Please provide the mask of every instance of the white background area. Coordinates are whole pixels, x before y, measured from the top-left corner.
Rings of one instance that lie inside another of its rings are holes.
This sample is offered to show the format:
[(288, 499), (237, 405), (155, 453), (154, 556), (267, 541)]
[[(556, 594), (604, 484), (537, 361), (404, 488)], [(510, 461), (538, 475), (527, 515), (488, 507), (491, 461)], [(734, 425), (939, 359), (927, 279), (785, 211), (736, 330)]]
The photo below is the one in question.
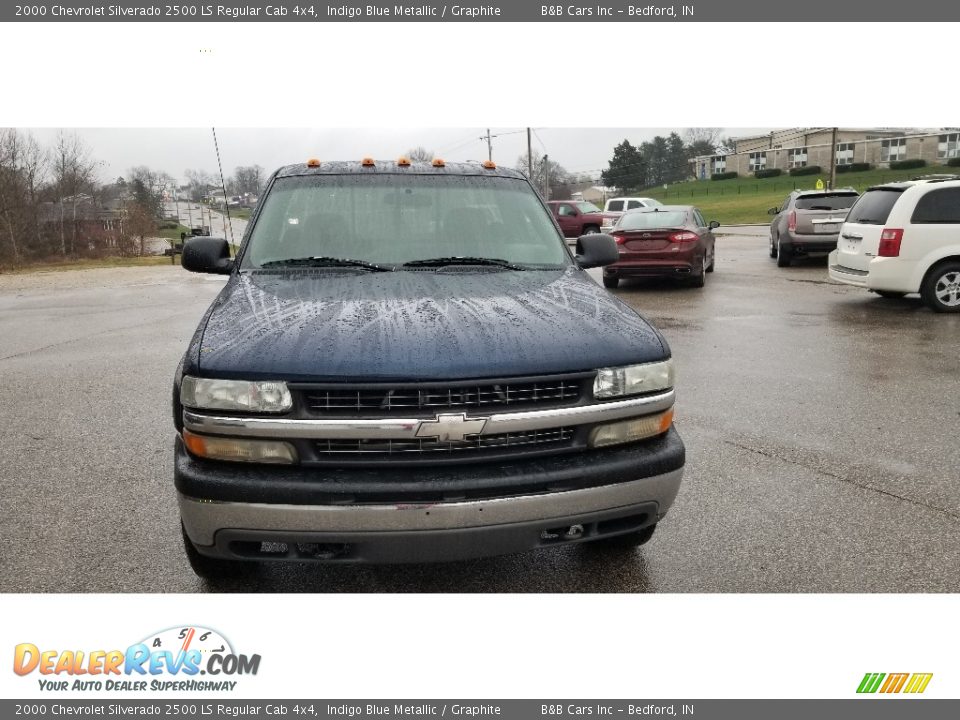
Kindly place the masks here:
[[(942, 126), (960, 124), (956, 84), (956, 29), (954, 25), (589, 23), (525, 24), (122, 23), (9, 24), (0, 30), (4, 93), (0, 124), (18, 127), (588, 127), (780, 127), (837, 125), (855, 127)], [(164, 595), (164, 587), (148, 587), (150, 595), (0, 596), (0, 696), (38, 697), (37, 674), (21, 679), (10, 670), (14, 644), (30, 641), (44, 649), (121, 649), (154, 631), (176, 625), (201, 624), (220, 630), (240, 652), (262, 654), (261, 671), (225, 697), (398, 698), (851, 698), (865, 672), (934, 672), (924, 697), (958, 697), (958, 596), (644, 595), (575, 595), (355, 596), (315, 595), (214, 596)]]

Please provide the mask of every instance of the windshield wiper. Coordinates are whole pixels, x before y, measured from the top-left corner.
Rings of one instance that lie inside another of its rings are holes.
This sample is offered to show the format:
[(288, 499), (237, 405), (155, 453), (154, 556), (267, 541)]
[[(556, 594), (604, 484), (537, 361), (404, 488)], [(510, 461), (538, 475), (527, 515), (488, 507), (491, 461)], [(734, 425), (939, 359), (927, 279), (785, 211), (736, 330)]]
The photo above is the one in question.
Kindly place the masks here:
[(289, 266), (312, 267), (354, 267), (379, 272), (392, 272), (393, 268), (361, 260), (323, 256), (310, 256), (305, 257), (274, 260), (261, 263), (262, 268)]
[(503, 259), (465, 256), (453, 256), (449, 257), (443, 257), (414, 260), (403, 263), (403, 267), (440, 267), (452, 265), (469, 265), (494, 266), (517, 270), (525, 270), (526, 268)]

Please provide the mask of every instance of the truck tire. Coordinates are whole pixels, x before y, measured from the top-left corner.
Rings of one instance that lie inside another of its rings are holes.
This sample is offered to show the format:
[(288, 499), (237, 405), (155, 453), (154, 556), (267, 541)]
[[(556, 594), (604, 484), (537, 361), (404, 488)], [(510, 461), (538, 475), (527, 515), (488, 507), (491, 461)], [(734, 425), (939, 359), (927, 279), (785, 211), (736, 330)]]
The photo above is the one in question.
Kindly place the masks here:
[(583, 234), (592, 234), (601, 232), (599, 226), (593, 225), (588, 225), (583, 228)]
[(935, 312), (950, 313), (960, 312), (960, 262), (952, 261), (935, 266), (926, 277), (921, 288), (921, 296), (926, 304)]
[(603, 286), (609, 289), (614, 289), (618, 287), (619, 283), (619, 278), (615, 276), (609, 276), (603, 275)]
[(771, 234), (769, 241), (769, 254), (770, 258), (776, 258), (778, 253), (777, 251), (777, 247), (775, 243)]
[(202, 554), (198, 551), (190, 539), (181, 522), (181, 530), (185, 553), (191, 568), (197, 576), (205, 580), (218, 581), (241, 577), (249, 572), (251, 563), (209, 557)]

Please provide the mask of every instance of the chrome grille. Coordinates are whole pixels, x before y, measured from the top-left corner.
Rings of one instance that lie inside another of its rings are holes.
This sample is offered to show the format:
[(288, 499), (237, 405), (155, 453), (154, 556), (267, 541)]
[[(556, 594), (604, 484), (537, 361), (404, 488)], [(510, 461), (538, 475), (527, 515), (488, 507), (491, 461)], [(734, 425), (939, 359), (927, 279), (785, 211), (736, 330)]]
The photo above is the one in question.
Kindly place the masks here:
[(319, 389), (310, 388), (303, 391), (304, 406), (311, 414), (323, 416), (409, 416), (432, 415), (445, 411), (534, 407), (549, 407), (573, 404), (579, 400), (583, 381), (577, 377), (556, 380), (536, 381), (508, 381), (470, 384), (373, 386), (358, 387), (342, 386), (330, 386)]
[(448, 456), (461, 453), (497, 453), (507, 451), (528, 451), (569, 446), (574, 436), (574, 428), (562, 427), (549, 429), (475, 436), (461, 441), (443, 441), (428, 438), (408, 440), (383, 440), (379, 439), (359, 440), (318, 440), (313, 444), (319, 458), (335, 456), (368, 457), (378, 457), (402, 455), (418, 456), (431, 455), (441, 455)]

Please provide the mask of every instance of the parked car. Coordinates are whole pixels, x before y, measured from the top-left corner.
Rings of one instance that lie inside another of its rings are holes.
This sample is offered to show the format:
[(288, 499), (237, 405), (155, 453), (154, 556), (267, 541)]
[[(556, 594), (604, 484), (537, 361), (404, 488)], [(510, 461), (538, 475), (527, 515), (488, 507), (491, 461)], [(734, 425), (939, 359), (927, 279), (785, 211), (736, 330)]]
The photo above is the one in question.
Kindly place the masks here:
[(788, 267), (795, 257), (830, 253), (836, 249), (839, 231), (849, 209), (860, 195), (853, 187), (833, 190), (796, 190), (790, 193), (780, 207), (770, 209), (768, 213), (774, 216), (770, 226), (769, 253), (771, 258), (776, 258), (778, 267)]
[(648, 277), (665, 276), (683, 278), (696, 287), (704, 287), (706, 273), (713, 272), (715, 265), (715, 238), (712, 231), (720, 225), (715, 220), (707, 224), (697, 207), (677, 205), (641, 209), (628, 211), (619, 218), (611, 233), (618, 247), (619, 260), (603, 268), (603, 284), (608, 288), (616, 288), (621, 278), (629, 277)]
[(599, 233), (603, 220), (602, 211), (592, 203), (584, 201), (565, 200), (561, 201), (548, 201), (547, 204), (557, 221), (565, 238), (576, 238), (589, 233)]
[(404, 162), (314, 162), (284, 167), (272, 175), (235, 259), (224, 240), (198, 237), (185, 244), (182, 264), (187, 270), (228, 275), (226, 285), (204, 316), (176, 372), (173, 387), (173, 418), (176, 429), (174, 474), (186, 553), (196, 573), (208, 577), (230, 575), (247, 561), (414, 562), (467, 558), (582, 542), (635, 545), (648, 541), (678, 494), (684, 463), (684, 446), (673, 427), (673, 365), (668, 343), (642, 316), (597, 285), (585, 271), (617, 259), (614, 239), (602, 234), (583, 235), (572, 255), (539, 196), (521, 173), (487, 164), (412, 164)]
[(884, 297), (895, 298), (919, 292), (927, 305), (936, 312), (960, 312), (960, 176), (884, 184), (869, 188), (852, 208), (841, 230), (837, 249), (829, 255), (828, 272), (831, 279), (870, 290)]
[(660, 207), (664, 204), (654, 198), (634, 197), (620, 197), (606, 200), (603, 210), (604, 219), (601, 225), (601, 232), (609, 233), (615, 224), (617, 219), (625, 212), (631, 210), (650, 207)]

